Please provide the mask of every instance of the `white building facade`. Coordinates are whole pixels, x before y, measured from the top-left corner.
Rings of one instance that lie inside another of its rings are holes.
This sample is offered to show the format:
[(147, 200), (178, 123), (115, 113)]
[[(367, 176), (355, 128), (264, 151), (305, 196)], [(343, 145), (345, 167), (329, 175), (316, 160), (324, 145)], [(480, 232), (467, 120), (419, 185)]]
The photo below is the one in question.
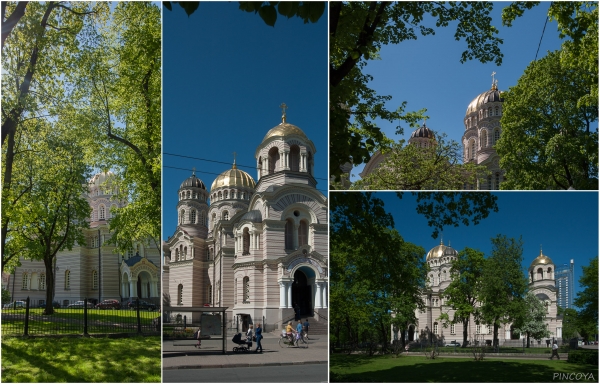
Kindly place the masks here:
[(180, 185), (177, 211), (179, 225), (174, 234), (163, 244), (164, 256), (163, 278), (165, 289), (171, 307), (182, 306), (182, 315), (193, 316), (183, 308), (208, 306), (225, 307), (229, 327), (244, 331), (249, 324), (262, 323), (267, 332), (294, 318), (294, 306), (298, 308), (302, 317), (312, 317), (314, 321), (326, 321), (328, 304), (328, 224), (327, 197), (316, 189), (316, 181), (313, 177), (315, 146), (301, 129), (286, 122), (285, 113), (281, 123), (268, 131), (256, 150), (257, 182), (234, 163), (231, 169), (224, 171), (213, 181), (210, 190), (194, 174)]

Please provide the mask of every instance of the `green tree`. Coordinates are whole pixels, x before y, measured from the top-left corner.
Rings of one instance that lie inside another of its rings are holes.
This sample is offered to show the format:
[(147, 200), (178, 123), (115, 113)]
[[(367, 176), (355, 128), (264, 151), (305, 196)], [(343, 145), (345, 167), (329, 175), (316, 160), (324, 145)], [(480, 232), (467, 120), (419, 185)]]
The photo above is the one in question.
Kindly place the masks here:
[(568, 341), (572, 338), (578, 337), (579, 334), (581, 334), (580, 329), (580, 323), (578, 320), (578, 315), (576, 310), (572, 308), (563, 308), (559, 306), (557, 308), (557, 315), (562, 317), (562, 336), (563, 340)]
[(447, 288), (443, 291), (443, 296), (447, 299), (446, 304), (454, 310), (452, 317), (447, 313), (443, 313), (440, 318), (443, 324), (453, 323), (452, 324), (462, 323), (463, 327), (463, 347), (467, 346), (468, 332), (468, 328), (471, 315), (475, 315), (475, 320), (479, 322), (479, 313), (476, 307), (476, 303), (480, 301), (483, 282), (483, 276), (485, 259), (483, 252), (466, 247), (464, 250), (460, 251), (457, 258), (453, 263), (450, 271), (451, 277), (451, 281)]
[(37, 136), (27, 137), (27, 145), (30, 150), (19, 163), (18, 175), (33, 179), (32, 187), (15, 209), (16, 213), (11, 221), (11, 234), (8, 239), (9, 247), (13, 241), (23, 247), (21, 257), (34, 260), (43, 260), (46, 271), (46, 303), (45, 314), (52, 314), (54, 310), (52, 306), (55, 282), (53, 269), (58, 252), (71, 249), (77, 244), (85, 244), (86, 240), (81, 229), (87, 228), (91, 210), (85, 195), (88, 187), (85, 176), (88, 172), (81, 149), (78, 145), (76, 135), (67, 122), (58, 121), (53, 123), (37, 123)]
[(452, 141), (446, 143), (444, 136), (440, 135), (430, 148), (412, 144), (405, 145), (403, 140), (392, 146), (390, 150), (385, 152), (385, 160), (371, 173), (355, 183), (351, 189), (396, 190), (452, 190), (463, 189), (466, 184), (477, 185), (477, 177), (482, 178), (488, 173), (484, 166), (478, 166), (472, 163), (462, 164), (462, 149), (459, 143)]
[(493, 345), (498, 347), (498, 330), (501, 325), (512, 322), (519, 313), (523, 297), (527, 288), (527, 280), (523, 274), (521, 265), (523, 261), (523, 242), (521, 238), (517, 240), (499, 234), (492, 240), (492, 249), (490, 257), (485, 260), (481, 296), (481, 317), (488, 324), (493, 324), (494, 328), (493, 335)]
[[(277, 19), (277, 14), (290, 18), (295, 16), (303, 19), (304, 23), (311, 22), (316, 23), (324, 13), (327, 2), (309, 2), (287, 1), (283, 2), (273, 1), (266, 2), (258, 1), (256, 2), (239, 2), (239, 9), (249, 12), (258, 13), (265, 23), (270, 26), (274, 26)], [(178, 4), (184, 9), (188, 16), (194, 13), (198, 8), (201, 2), (190, 1), (176, 2), (164, 1), (163, 6), (170, 11), (172, 10), (172, 3)]]
[[(349, 162), (357, 165), (368, 161), (372, 153), (389, 144), (375, 121), (379, 119), (392, 122), (401, 121), (416, 128), (426, 109), (415, 112), (406, 112), (406, 102), (400, 102), (395, 110), (391, 110), (385, 105), (392, 97), (379, 95), (367, 85), (374, 77), (362, 72), (368, 61), (379, 57), (377, 53), (383, 45), (400, 43), (406, 40), (417, 39), (417, 32), (424, 36), (436, 34), (434, 27), (445, 27), (457, 20), (455, 36), (456, 40), (465, 39), (467, 46), (461, 57), (461, 62), (478, 58), (482, 63), (493, 61), (499, 65), (503, 59), (499, 47), (503, 41), (495, 36), (498, 32), (492, 24), (489, 14), (492, 9), (492, 2), (330, 2), (330, 173), (338, 178), (343, 171), (339, 168)], [(431, 26), (425, 21), (427, 16), (432, 16)], [(403, 127), (397, 126), (397, 132), (402, 133)]]
[(7, 304), (11, 302), (11, 295), (9, 291), (3, 287), (2, 288), (1, 304), (3, 305)]
[(536, 297), (533, 293), (529, 292), (525, 296), (520, 313), (516, 318), (514, 324), (513, 322), (515, 332), (527, 335), (527, 348), (530, 348), (530, 338), (538, 340), (551, 336), (546, 320), (547, 309), (544, 303)]
[(583, 273), (579, 280), (579, 282), (583, 289), (577, 293), (574, 304), (581, 309), (578, 312), (578, 318), (582, 335), (588, 340), (590, 336), (598, 333), (598, 256), (590, 261), (589, 266), (582, 266)]
[(91, 44), (82, 49), (78, 59), (82, 65), (69, 75), (73, 81), (86, 86), (79, 86), (72, 117), (93, 133), (87, 136), (86, 155), (90, 163), (101, 169), (110, 169), (117, 173), (113, 183), (117, 185), (121, 199), (129, 201), (126, 206), (115, 211), (109, 227), (113, 233), (111, 240), (122, 253), (130, 248), (133, 242), (150, 240), (147, 244), (160, 250), (161, 198), (161, 34), (160, 9), (157, 5), (146, 2), (121, 2), (114, 8), (110, 25), (99, 25)]
[(566, 66), (561, 58), (565, 53), (556, 51), (529, 65), (516, 85), (503, 94), (502, 135), (496, 146), (500, 159), (500, 166), (506, 170), (505, 181), (502, 185), (502, 189), (598, 189), (598, 132), (593, 130), (592, 124), (598, 119), (598, 102), (592, 105), (580, 103), (580, 99), (591, 92), (585, 69)]

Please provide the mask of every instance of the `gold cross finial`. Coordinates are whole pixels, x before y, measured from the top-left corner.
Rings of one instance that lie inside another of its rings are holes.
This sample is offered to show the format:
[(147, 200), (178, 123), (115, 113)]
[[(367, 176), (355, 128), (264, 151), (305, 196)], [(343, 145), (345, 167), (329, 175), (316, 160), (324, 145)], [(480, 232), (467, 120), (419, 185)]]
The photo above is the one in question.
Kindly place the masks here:
[(233, 152), (234, 160), (233, 165), (233, 169), (237, 169), (236, 162), (236, 152)]
[(286, 109), (288, 108), (286, 104), (284, 103), (283, 102), (280, 106), (281, 109), (282, 107), (282, 123), (285, 123), (286, 121)]
[(192, 175), (195, 176), (195, 173), (196, 169), (194, 166), (192, 169)]
[(492, 89), (497, 89), (497, 81), (494, 77), (494, 76), (496, 73), (494, 70), (491, 75), (492, 77)]

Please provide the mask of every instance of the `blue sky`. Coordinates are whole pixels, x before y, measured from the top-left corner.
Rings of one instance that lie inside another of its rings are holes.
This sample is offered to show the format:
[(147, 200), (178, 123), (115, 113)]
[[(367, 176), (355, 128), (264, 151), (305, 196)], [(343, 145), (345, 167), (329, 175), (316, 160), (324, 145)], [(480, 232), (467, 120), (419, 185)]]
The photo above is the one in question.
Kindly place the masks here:
[[(328, 60), (327, 31), (327, 13), (316, 24), (304, 24), (300, 18), (285, 19), (280, 14), (274, 27), (267, 26), (258, 15), (239, 10), (237, 2), (203, 2), (195, 13), (188, 17), (180, 6), (174, 4), (173, 11), (163, 10), (163, 240), (173, 234), (177, 224), (177, 191), (182, 181), (190, 176), (192, 167), (196, 167), (196, 174), (209, 188), (218, 174), (231, 168), (233, 152), (237, 153), (237, 166), (256, 179), (255, 151), (267, 131), (281, 122), (281, 103), (287, 103), (287, 121), (301, 128), (316, 146), (315, 175), (320, 191), (327, 194)], [(224, 162), (220, 163), (176, 157), (168, 153)]]
[[(497, 192), (499, 212), (491, 214), (477, 225), (444, 228), (442, 235), (445, 246), (449, 244), (458, 251), (468, 247), (480, 250), (488, 257), (492, 249), (490, 239), (499, 234), (518, 239), (521, 235), (524, 242), (523, 253), (523, 270), (526, 271), (530, 264), (539, 254), (541, 244), (544, 254), (551, 258), (555, 265), (561, 265), (574, 259), (575, 288), (574, 297), (580, 289), (578, 281), (581, 275), (583, 265), (589, 265), (590, 260), (598, 255), (598, 192)], [(405, 240), (423, 247), (426, 252), (440, 243), (440, 237), (434, 240), (431, 236), (433, 231), (428, 225), (425, 217), (416, 213), (416, 198), (409, 192), (405, 192), (402, 199), (398, 198), (395, 192), (378, 192), (373, 195), (384, 200), (386, 211), (393, 215), (396, 228)]]
[[(436, 28), (430, 18), (425, 20), (425, 25), (434, 27), (436, 34), (432, 36), (418, 36), (417, 40), (405, 41), (397, 45), (388, 45), (383, 47), (380, 53), (381, 59), (369, 62), (364, 71), (375, 78), (369, 85), (381, 95), (390, 95), (394, 98), (386, 104), (390, 110), (395, 110), (403, 101), (407, 101), (407, 111), (416, 111), (422, 108), (427, 108), (427, 126), (436, 131), (446, 133), (448, 137), (460, 143), (464, 128), (463, 119), (468, 105), (475, 97), (491, 88), (491, 73), (495, 71), (499, 89), (503, 91), (515, 85), (528, 65), (534, 60), (550, 3), (544, 2), (530, 10), (526, 11), (522, 17), (515, 20), (512, 27), (503, 27), (501, 23), (501, 8), (511, 3), (505, 2), (496, 2), (492, 11), (493, 25), (499, 29), (498, 37), (503, 38), (505, 42), (499, 47), (504, 55), (502, 66), (497, 66), (493, 63), (484, 64), (474, 60), (461, 64), (460, 60), (461, 54), (466, 48), (465, 40), (455, 41), (453, 35), (456, 28), (455, 23), (445, 28)], [(548, 21), (538, 55), (538, 59), (544, 57), (548, 52), (560, 49), (561, 41), (558, 37), (557, 23)], [(382, 131), (395, 140), (409, 137), (413, 129), (405, 125), (405, 136), (395, 136), (396, 124), (381, 122)], [(356, 180), (364, 165), (353, 168), (351, 180)], [(597, 130), (597, 121), (594, 126)]]

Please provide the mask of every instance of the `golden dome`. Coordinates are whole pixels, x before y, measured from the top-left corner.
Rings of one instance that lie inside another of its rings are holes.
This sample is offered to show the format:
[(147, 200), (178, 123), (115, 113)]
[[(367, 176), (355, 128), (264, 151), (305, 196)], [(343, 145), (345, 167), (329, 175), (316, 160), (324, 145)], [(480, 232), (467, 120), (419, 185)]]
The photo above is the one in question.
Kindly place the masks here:
[(456, 257), (458, 256), (458, 252), (454, 249), (452, 247), (443, 245), (443, 241), (441, 241), (439, 245), (431, 249), (428, 253), (426, 257), (426, 261), (427, 260), (434, 258), (439, 258), (445, 256), (452, 256)]
[(224, 187), (238, 187), (255, 188), (256, 183), (251, 176), (247, 173), (243, 171), (238, 169), (234, 162), (232, 169), (226, 171), (220, 174), (213, 182), (211, 187), (211, 191), (217, 188)]
[(284, 122), (280, 123), (280, 124), (269, 130), (263, 139), (263, 142), (272, 137), (277, 136), (282, 136), (297, 135), (302, 137), (308, 139), (304, 132), (298, 127), (294, 125)]
[(550, 258), (542, 253), (542, 250), (540, 250), (540, 252), (539, 256), (534, 259), (531, 264), (530, 267), (531, 268), (535, 265), (543, 264), (546, 265), (550, 264), (554, 264)]
[(488, 103), (495, 102), (502, 102), (503, 100), (502, 96), (502, 92), (499, 91), (495, 85), (491, 89), (487, 91), (482, 93), (473, 99), (469, 105), (466, 112), (466, 116), (478, 110)]

